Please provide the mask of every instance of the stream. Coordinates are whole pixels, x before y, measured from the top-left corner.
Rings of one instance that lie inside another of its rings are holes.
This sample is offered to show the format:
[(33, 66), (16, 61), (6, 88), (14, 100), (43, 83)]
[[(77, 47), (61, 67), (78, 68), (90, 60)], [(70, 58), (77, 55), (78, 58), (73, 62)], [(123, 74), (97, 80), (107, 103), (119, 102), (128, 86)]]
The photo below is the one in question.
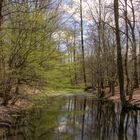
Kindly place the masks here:
[(17, 114), (11, 114), (16, 117), (15, 123), (10, 127), (4, 128), (0, 128), (0, 140), (140, 140), (140, 111), (138, 110), (125, 111), (121, 111), (121, 107), (119, 103), (113, 103), (110, 101), (96, 101), (93, 97), (83, 96), (84, 95), (78, 96), (73, 95), (71, 96), (65, 96), (49, 97), (45, 99), (42, 99), (37, 102), (32, 109), (24, 110)]

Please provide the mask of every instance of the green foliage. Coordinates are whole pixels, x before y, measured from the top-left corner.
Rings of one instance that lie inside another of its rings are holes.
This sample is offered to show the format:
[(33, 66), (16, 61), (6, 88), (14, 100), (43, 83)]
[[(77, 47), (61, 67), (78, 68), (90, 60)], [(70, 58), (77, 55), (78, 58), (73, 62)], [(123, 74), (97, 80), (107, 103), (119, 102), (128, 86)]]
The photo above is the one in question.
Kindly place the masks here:
[[(31, 8), (29, 3), (23, 2), (22, 4), (18, 3), (14, 3), (12, 2), (8, 4), (9, 8), (8, 10), (9, 14), (6, 18), (5, 22), (0, 26), (3, 27), (1, 34), (1, 43), (0, 60), (1, 58), (0, 65), (0, 84), (2, 88), (1, 93), (4, 93), (3, 97), (6, 97), (13, 93), (17, 92), (17, 88), (22, 84), (25, 84), (29, 86), (33, 86), (37, 88), (50, 87), (58, 88), (59, 87), (66, 87), (70, 85), (70, 78), (69, 67), (71, 67), (67, 61), (68, 57), (67, 57), (66, 53), (59, 50), (57, 42), (52, 35), (55, 33), (57, 33), (58, 25), (57, 21), (59, 13), (58, 8), (59, 3), (55, 8), (48, 8), (46, 13), (45, 5), (51, 6), (52, 6), (48, 1), (43, 5), (39, 5), (33, 2)], [(6, 84), (7, 87), (3, 86)]]

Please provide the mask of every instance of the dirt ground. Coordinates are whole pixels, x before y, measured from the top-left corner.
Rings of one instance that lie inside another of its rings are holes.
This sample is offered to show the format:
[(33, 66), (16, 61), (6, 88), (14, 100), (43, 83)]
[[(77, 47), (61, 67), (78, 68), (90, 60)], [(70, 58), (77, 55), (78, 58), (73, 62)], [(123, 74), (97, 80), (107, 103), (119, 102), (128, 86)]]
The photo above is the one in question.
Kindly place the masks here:
[[(140, 107), (140, 88), (136, 88), (138, 89), (135, 89), (133, 93), (133, 97), (130, 101), (130, 102), (132, 105), (136, 105), (136, 106)], [(115, 95), (108, 98), (109, 100), (116, 101), (120, 101), (120, 99), (119, 88), (117, 88), (119, 87), (115, 88)], [(110, 89), (106, 89), (106, 95), (109, 95), (107, 94), (109, 90)], [(127, 100), (129, 99), (128, 95), (127, 98), (126, 96)]]

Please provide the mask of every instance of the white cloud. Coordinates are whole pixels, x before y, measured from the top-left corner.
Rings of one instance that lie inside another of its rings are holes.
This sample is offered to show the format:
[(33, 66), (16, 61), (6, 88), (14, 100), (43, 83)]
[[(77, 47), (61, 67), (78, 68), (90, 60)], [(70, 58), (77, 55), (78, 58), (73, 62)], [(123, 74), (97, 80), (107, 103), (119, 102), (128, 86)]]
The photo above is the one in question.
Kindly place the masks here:
[[(98, 0), (83, 0), (83, 20), (89, 22), (90, 24), (93, 20), (92, 16), (91, 15), (91, 10), (92, 12), (92, 13), (96, 19), (98, 18), (97, 15), (98, 9), (99, 3), (98, 5)], [(72, 3), (70, 5), (66, 4), (64, 4), (62, 8), (63, 10), (71, 15), (73, 15), (73, 18), (78, 21), (80, 21), (80, 0), (72, 0)], [(109, 0), (102, 0), (102, 5), (108, 4), (112, 1)]]

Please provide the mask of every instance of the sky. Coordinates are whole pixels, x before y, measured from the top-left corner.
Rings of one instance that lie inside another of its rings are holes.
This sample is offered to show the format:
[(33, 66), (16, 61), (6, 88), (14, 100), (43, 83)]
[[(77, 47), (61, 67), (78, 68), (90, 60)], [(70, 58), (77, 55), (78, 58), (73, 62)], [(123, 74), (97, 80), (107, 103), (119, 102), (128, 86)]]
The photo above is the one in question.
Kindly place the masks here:
[[(94, 13), (95, 18), (97, 16), (97, 12), (96, 10), (98, 9), (98, 5), (99, 1), (98, 3), (99, 0), (83, 0), (83, 19), (88, 21), (89, 23), (91, 19), (89, 10), (91, 8), (93, 13)], [(80, 0), (64, 0), (63, 9), (65, 11), (71, 15), (74, 13), (75, 13), (73, 17), (78, 21), (80, 20), (79, 11), (79, 4)], [(139, 0), (133, 0), (134, 5), (137, 5), (137, 11), (135, 11), (135, 13), (137, 17), (138, 20), (140, 17), (140, 4)], [(114, 0), (101, 0), (101, 4), (104, 5), (110, 5), (108, 4), (113, 3)], [(120, 7), (122, 7), (121, 4), (121, 3), (124, 4), (124, 0), (121, 0)], [(130, 11), (130, 9), (128, 5), (128, 11)], [(128, 4), (130, 5), (130, 4), (129, 0), (128, 0)], [(102, 10), (104, 9), (102, 6)], [(110, 6), (110, 10), (112, 9)], [(90, 8), (89, 7), (90, 5)], [(121, 11), (120, 12), (121, 14)], [(113, 17), (113, 14), (112, 15)]]
[[(80, 0), (63, 0), (63, 2), (61, 5), (61, 10), (63, 14), (62, 19), (62, 23), (64, 23), (62, 26), (62, 27), (70, 29), (74, 29), (74, 21), (78, 22), (77, 23), (77, 28), (81, 29), (80, 28), (80, 10), (79, 5)], [(95, 19), (98, 21), (98, 5), (99, 7), (98, 1), (100, 0), (83, 0), (83, 16), (84, 38), (84, 42), (85, 46), (87, 46), (86, 48), (88, 48), (88, 43), (89, 32), (93, 31), (95, 30), (88, 27), (91, 25), (94, 28), (95, 22), (92, 17), (91, 14), (90, 8), (92, 9), (92, 13)], [(108, 5), (108, 7), (102, 7), (102, 11), (105, 11), (106, 15), (106, 20), (107, 22), (110, 21), (109, 25), (114, 25), (114, 21), (113, 6), (113, 0), (105, 0), (101, 0), (103, 5)], [(139, 23), (140, 26), (140, 10), (137, 11), (138, 12), (134, 11), (136, 12), (137, 20)], [(77, 36), (77, 41), (80, 42), (80, 31)], [(61, 43), (63, 49), (61, 50), (65, 50), (66, 46), (63, 42), (62, 45)], [(132, 13), (128, 7), (130, 19), (132, 17), (131, 15)], [(133, 0), (134, 4), (138, 4), (135, 2), (139, 0)], [(121, 18), (120, 22), (124, 23), (124, 22)], [(123, 26), (119, 26), (121, 27), (121, 30), (123, 30)], [(122, 1), (123, 4), (124, 2), (124, 0), (120, 0)], [(58, 38), (57, 35), (56, 38)], [(120, 13), (121, 15), (121, 10)], [(104, 1), (104, 3), (102, 2)], [(139, 5), (140, 6), (140, 2)], [(140, 9), (140, 7), (138, 8)], [(113, 22), (112, 20), (113, 18)], [(121, 9), (121, 6), (120, 7)], [(138, 35), (137, 36), (138, 38)]]
[[(67, 23), (65, 25), (70, 28), (74, 27), (73, 26), (73, 21), (75, 21), (79, 22), (79, 27), (80, 25), (80, 10), (79, 6), (80, 4), (80, 0), (63, 0), (63, 5), (62, 3), (61, 9), (65, 14), (63, 16), (63, 21)], [(84, 29), (84, 33), (86, 36), (88, 29), (89, 25), (95, 26), (94, 25), (94, 19), (92, 17), (91, 12), (92, 10), (92, 13), (95, 19), (98, 21), (98, 15), (100, 15), (96, 13), (98, 13), (99, 2), (98, 1), (100, 0), (83, 0), (83, 13)], [(112, 24), (113, 26), (114, 21), (112, 20), (114, 17), (112, 5), (110, 7), (110, 4), (114, 1), (112, 0), (101, 0), (101, 4), (104, 5), (108, 5), (107, 7), (103, 6), (102, 9), (102, 11), (105, 11), (106, 17), (105, 21), (110, 21), (110, 25)], [(137, 23), (138, 21), (140, 24), (140, 10), (136, 10), (138, 11), (135, 11)], [(136, 6), (137, 4), (137, 9), (140, 9), (140, 2), (139, 4), (138, 0), (133, 0), (133, 2)], [(130, 8), (128, 8), (129, 14), (129, 18), (132, 18), (132, 11), (131, 13)], [(121, 18), (120, 23), (122, 22), (122, 23), (124, 22)], [(122, 4), (124, 4), (124, 0), (120, 0), (122, 1)], [(120, 2), (120, 8), (122, 7)], [(128, 3), (129, 4), (130, 6), (130, 3)], [(121, 15), (121, 10), (120, 13)], [(127, 1), (129, 2), (129, 0)], [(90, 10), (91, 7), (91, 11)]]

